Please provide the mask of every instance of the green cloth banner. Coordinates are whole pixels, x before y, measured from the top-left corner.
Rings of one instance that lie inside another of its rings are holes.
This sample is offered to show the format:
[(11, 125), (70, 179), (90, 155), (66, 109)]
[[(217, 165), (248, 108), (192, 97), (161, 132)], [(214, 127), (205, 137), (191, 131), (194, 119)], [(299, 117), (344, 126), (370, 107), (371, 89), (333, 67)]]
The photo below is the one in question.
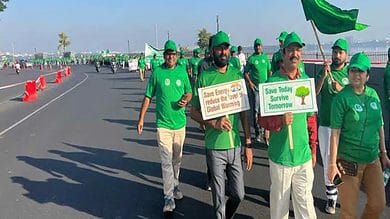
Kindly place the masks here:
[(354, 30), (361, 31), (369, 26), (365, 24), (357, 23), (358, 9), (343, 10), (331, 4), (324, 0), (301, 0), (305, 14), (306, 20), (312, 20), (317, 28), (321, 33), (328, 34), (335, 34), (349, 31)]
[(150, 63), (150, 60), (153, 59), (153, 55), (156, 54), (156, 58), (160, 60), (163, 60), (163, 49), (159, 49), (155, 48), (152, 46), (146, 43), (145, 44), (145, 48), (144, 52), (145, 58), (146, 63)]

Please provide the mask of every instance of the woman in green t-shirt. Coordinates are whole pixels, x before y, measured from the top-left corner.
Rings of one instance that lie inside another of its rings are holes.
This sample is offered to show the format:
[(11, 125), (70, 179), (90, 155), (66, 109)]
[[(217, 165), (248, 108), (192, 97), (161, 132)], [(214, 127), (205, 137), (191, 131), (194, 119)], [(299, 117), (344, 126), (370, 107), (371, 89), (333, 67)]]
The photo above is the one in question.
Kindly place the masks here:
[[(331, 112), (331, 123), (330, 152), (328, 170), (327, 172), (329, 180), (339, 185), (340, 205), (341, 205), (340, 218), (357, 218), (357, 211), (360, 186), (362, 185), (367, 196), (367, 202), (361, 218), (368, 218), (372, 219), (379, 218), (385, 207), (386, 202), (381, 165), (385, 168), (390, 166), (390, 161), (387, 156), (384, 134), (382, 113), (380, 100), (375, 90), (366, 85), (369, 75), (371, 64), (367, 55), (361, 52), (354, 55), (351, 59), (348, 68), (348, 74), (350, 85), (345, 87), (335, 98), (332, 103)], [(344, 184), (340, 184), (339, 177)]]

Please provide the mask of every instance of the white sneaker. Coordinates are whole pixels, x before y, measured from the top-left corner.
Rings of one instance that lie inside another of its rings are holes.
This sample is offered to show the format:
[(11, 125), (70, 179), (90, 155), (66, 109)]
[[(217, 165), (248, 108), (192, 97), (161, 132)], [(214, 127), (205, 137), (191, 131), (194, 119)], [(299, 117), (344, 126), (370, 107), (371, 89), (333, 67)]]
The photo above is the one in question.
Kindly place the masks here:
[(173, 198), (167, 198), (166, 197), (165, 202), (163, 209), (163, 213), (169, 213), (173, 212), (176, 206), (175, 207), (175, 202)]
[(264, 138), (262, 134), (260, 134), (256, 136), (255, 141), (259, 142), (260, 143), (265, 143)]
[(336, 202), (334, 200), (330, 199), (328, 199), (325, 209), (325, 211), (329, 214), (335, 214), (336, 212)]
[(173, 192), (174, 196), (174, 200), (175, 199), (179, 200), (183, 198), (183, 194), (182, 193), (178, 187), (175, 187), (174, 190), (174, 194)]

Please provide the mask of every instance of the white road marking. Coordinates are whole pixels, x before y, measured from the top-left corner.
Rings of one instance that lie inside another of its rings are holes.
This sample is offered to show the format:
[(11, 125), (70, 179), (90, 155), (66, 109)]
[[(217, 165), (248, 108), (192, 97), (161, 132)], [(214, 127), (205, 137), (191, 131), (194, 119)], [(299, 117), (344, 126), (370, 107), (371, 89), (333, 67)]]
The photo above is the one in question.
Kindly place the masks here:
[(76, 88), (86, 81), (88, 79), (88, 75), (84, 73), (84, 74), (86, 77), (80, 82), (73, 87), (68, 90), (52, 100), (42, 106), (36, 110), (19, 121), (15, 123), (6, 129), (0, 132), (0, 138), (2, 138), (4, 134), (5, 134), (17, 126), (25, 121), (45, 108), (49, 105), (62, 97)]

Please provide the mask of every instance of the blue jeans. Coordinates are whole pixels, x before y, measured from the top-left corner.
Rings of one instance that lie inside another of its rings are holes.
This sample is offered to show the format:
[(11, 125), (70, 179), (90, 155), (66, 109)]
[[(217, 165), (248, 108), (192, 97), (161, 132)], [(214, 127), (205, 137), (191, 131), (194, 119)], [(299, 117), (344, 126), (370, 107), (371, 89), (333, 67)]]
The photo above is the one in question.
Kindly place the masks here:
[[(207, 163), (211, 173), (211, 182), (213, 201), (216, 218), (219, 219), (232, 218), (240, 203), (243, 199), (245, 194), (244, 189), (243, 171), (242, 167), (241, 156), (241, 146), (236, 148), (225, 150), (213, 150), (207, 149), (206, 152)], [(226, 172), (229, 199), (225, 202), (225, 173)]]

